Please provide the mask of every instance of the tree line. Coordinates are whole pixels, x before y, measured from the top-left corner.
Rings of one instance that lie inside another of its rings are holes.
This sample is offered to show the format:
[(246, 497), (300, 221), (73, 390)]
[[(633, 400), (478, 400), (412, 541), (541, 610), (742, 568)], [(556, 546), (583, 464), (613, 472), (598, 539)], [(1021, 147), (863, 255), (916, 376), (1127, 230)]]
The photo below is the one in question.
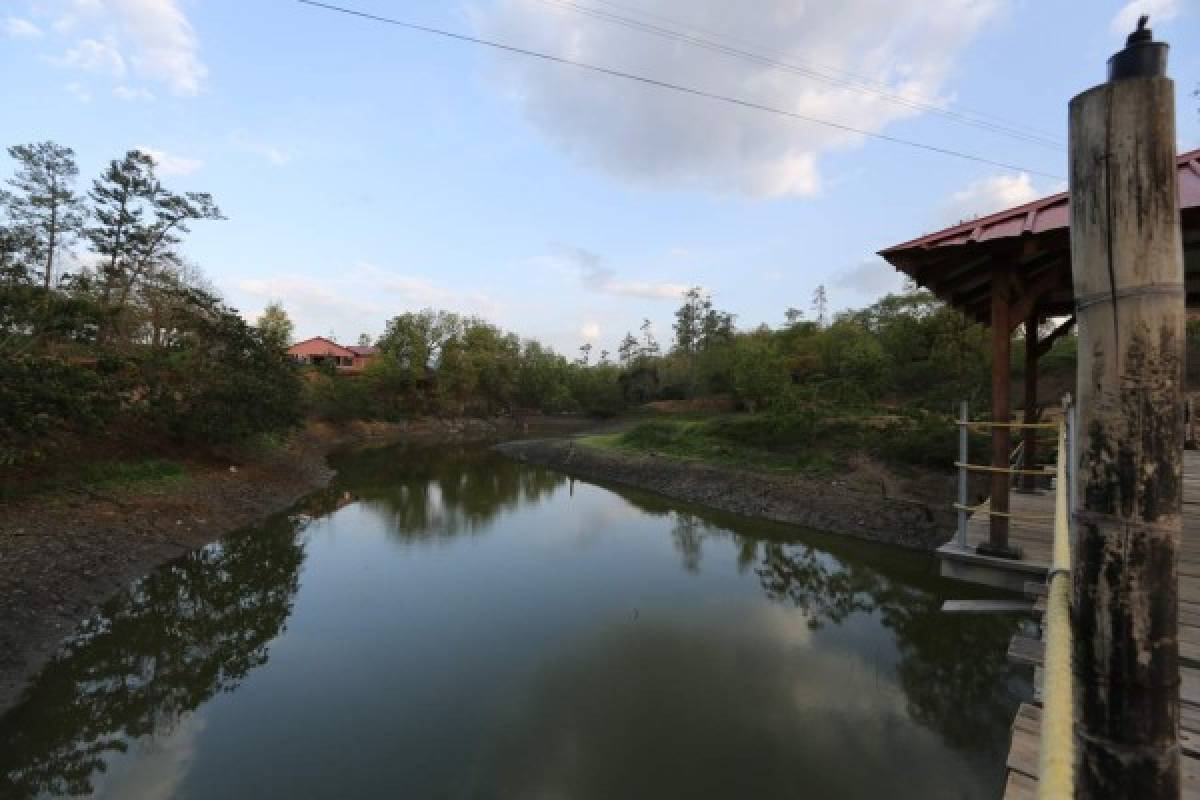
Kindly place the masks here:
[[(483, 416), (528, 412), (613, 414), (654, 401), (681, 401), (720, 394), (745, 410), (784, 415), (815, 409), (840, 410), (884, 404), (944, 409), (961, 397), (985, 404), (991, 353), (985, 331), (925, 292), (910, 288), (863, 308), (830, 315), (824, 286), (813, 292), (811, 314), (788, 307), (779, 326), (745, 330), (699, 286), (686, 291), (675, 314), (670, 339), (661, 344), (649, 319), (621, 339), (614, 354), (585, 343), (573, 359), (480, 318), (442, 310), (405, 311), (391, 318), (375, 342), (382, 355), (356, 378), (297, 368), (285, 355), (294, 330), (282, 305), (273, 302), (253, 326), (225, 303), (181, 251), (192, 225), (224, 219), (209, 193), (173, 191), (159, 179), (153, 157), (135, 150), (115, 159), (81, 191), (74, 151), (50, 141), (8, 148), (16, 167), (0, 198), (0, 465), (22, 465), (65, 443), (99, 439), (219, 444), (287, 430), (305, 418), (398, 420), (423, 415)], [(1068, 336), (1055, 351), (1074, 344)]]
[[(602, 349), (594, 361), (592, 343), (581, 345), (578, 358), (569, 359), (541, 343), (501, 329), (483, 319), (432, 309), (396, 315), (375, 342), (382, 355), (356, 379), (344, 379), (331, 372), (309, 378), (307, 392), (312, 413), (329, 418), (393, 418), (427, 414), (491, 415), (518, 411), (616, 413), (654, 401), (678, 401), (720, 395), (745, 410), (784, 414), (806, 408), (859, 408), (885, 403), (946, 410), (955, 399), (986, 401), (991, 354), (985, 331), (926, 292), (913, 289), (889, 295), (867, 308), (829, 315), (824, 287), (814, 293), (811, 319), (795, 308), (787, 309), (781, 326), (738, 331), (734, 314), (717, 308), (710, 294), (696, 286), (685, 293), (674, 315), (671, 340), (660, 345), (649, 319), (621, 339), (614, 355)], [(259, 326), (285, 336), (292, 328), (282, 308), (273, 306), (259, 319)]]
[(299, 380), (279, 344), (268, 341), (221, 300), (196, 267), (185, 260), (180, 249), (193, 224), (224, 219), (209, 193), (172, 191), (159, 179), (152, 156), (134, 149), (111, 161), (84, 192), (77, 187), (79, 171), (73, 150), (51, 141), (8, 148), (16, 167), (0, 196), (0, 466), (23, 465), (74, 441), (109, 439), (114, 445), (158, 441), (224, 443), (286, 428), (300, 420)]

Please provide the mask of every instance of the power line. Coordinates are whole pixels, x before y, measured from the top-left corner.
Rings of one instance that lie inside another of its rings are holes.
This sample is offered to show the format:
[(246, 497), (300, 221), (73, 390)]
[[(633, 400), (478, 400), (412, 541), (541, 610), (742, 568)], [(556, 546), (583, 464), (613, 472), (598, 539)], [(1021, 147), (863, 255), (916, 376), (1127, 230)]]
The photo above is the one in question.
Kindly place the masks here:
[[(1064, 142), (1027, 126), (1008, 122), (999, 117), (965, 109), (951, 109), (929, 98), (898, 93), (885, 84), (851, 73), (798, 61), (792, 63), (758, 52), (738, 48), (700, 37), (687, 30), (690, 26), (648, 12), (632, 11), (654, 19), (660, 19), (685, 27), (683, 31), (661, 26), (568, 0), (537, 0), (544, 4), (570, 10), (583, 15), (700, 48), (768, 66), (860, 93), (874, 95), (894, 104), (936, 115), (953, 121), (1060, 151), (1064, 149)], [(619, 4), (596, 0), (617, 8), (628, 8)], [(715, 34), (719, 37), (739, 41), (743, 40)], [(691, 31), (707, 32), (702, 28), (691, 28)]]
[(539, 59), (665, 89), (803, 121), (876, 139), (1018, 172), (1022, 172), (1063, 181), (1061, 176), (951, 149), (866, 130), (742, 99), (583, 62), (468, 35), (382, 16), (363, 11), (314, 0), (296, 0), (298, 3), (359, 18)]
[[(761, 50), (761, 46), (748, 39), (697, 25), (673, 20), (668, 17), (610, 0), (592, 0), (596, 3), (623, 10), (666, 23), (677, 25), (727, 41), (738, 42), (749, 47)], [(1065, 144), (1062, 140), (1037, 128), (1024, 123), (1017, 122), (983, 111), (959, 106), (959, 112), (1005, 124), (1017, 129), (1023, 129), (1027, 132), (1042, 136), (1059, 144)], [(835, 67), (815, 63), (811, 61), (796, 61), (811, 69), (820, 70), (871, 86), (882, 89), (891, 90), (890, 86), (875, 79)], [(939, 102), (929, 97), (917, 98), (936, 107)]]

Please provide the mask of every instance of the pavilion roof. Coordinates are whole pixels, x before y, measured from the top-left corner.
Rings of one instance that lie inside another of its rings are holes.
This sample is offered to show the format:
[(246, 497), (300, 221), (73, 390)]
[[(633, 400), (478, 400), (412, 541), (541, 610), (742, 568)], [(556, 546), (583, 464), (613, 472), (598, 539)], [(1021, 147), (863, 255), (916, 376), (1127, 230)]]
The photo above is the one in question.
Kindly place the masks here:
[[(1023, 284), (1048, 283), (1054, 286), (1039, 306), (1047, 315), (1068, 314), (1073, 310), (1069, 238), (1069, 194), (1063, 192), (940, 230), (882, 250), (879, 254), (888, 262), (951, 305), (982, 322), (989, 322), (992, 266), (998, 259), (1013, 268), (1013, 280)], [(1189, 306), (1200, 305), (1200, 148), (1178, 155), (1178, 186), (1183, 229)]]

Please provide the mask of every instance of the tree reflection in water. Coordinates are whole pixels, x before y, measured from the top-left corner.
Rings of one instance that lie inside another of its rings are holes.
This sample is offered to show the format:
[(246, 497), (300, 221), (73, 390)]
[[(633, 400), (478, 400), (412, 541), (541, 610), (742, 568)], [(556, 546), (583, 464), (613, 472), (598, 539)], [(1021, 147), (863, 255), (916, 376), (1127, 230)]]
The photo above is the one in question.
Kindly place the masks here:
[[(275, 519), (249, 533), (203, 549), (149, 575), (91, 619), (30, 688), (22, 704), (0, 720), (0, 797), (91, 792), (94, 775), (137, 737), (168, 730), (218, 692), (232, 690), (269, 656), (268, 644), (283, 631), (298, 587), (298, 575), (305, 556), (300, 516)], [(707, 541), (732, 543), (739, 572), (754, 576), (769, 600), (795, 609), (811, 629), (847, 625), (858, 615), (871, 615), (895, 635), (895, 676), (910, 716), (960, 752), (1001, 766), (1013, 707), (1030, 686), (1001, 656), (1016, 622), (1002, 617), (952, 617), (938, 612), (948, 584), (931, 573), (929, 557), (833, 537), (809, 536), (797, 543), (794, 529), (714, 513), (683, 510), (670, 501), (637, 492), (617, 492), (643, 513), (662, 518), (685, 571), (699, 574)], [(514, 463), (482, 447), (400, 447), (358, 452), (335, 459), (339, 474), (332, 487), (309, 498), (301, 510), (311, 517), (330, 514), (354, 499), (384, 519), (388, 533), (407, 542), (436, 542), (483, 533), (498, 516), (540, 502), (562, 489), (567, 479), (558, 473)], [(790, 661), (770, 652), (747, 652), (760, 679), (744, 682), (745, 708), (740, 710), (710, 689), (737, 681), (741, 661), (730, 660), (720, 638), (690, 640), (682, 630), (664, 629), (646, 639), (648, 621), (619, 650), (587, 658), (580, 669), (625, 693), (615, 698), (596, 691), (594, 714), (610, 751), (593, 741), (595, 776), (609, 775), (613, 760), (628, 756), (630, 727), (644, 726), (647, 707), (663, 708), (646, 746), (700, 713), (704, 723), (690, 726), (694, 738), (743, 716), (785, 701), (792, 677)], [(580, 724), (568, 712), (579, 676), (564, 675), (561, 682), (549, 679), (541, 732), (551, 741), (560, 725)], [(551, 769), (555, 751), (519, 737), (497, 747), (517, 765), (531, 759)], [(746, 718), (747, 740), (730, 746), (759, 748), (757, 721)], [(503, 769), (499, 784), (525, 785), (525, 771)], [(789, 729), (770, 739), (778, 748), (805, 732)], [(780, 751), (762, 762), (763, 769), (788, 760)], [(610, 681), (611, 674), (634, 676), (628, 682)], [(968, 596), (971, 590), (954, 584), (953, 593)], [(710, 697), (705, 706), (693, 705), (699, 695)], [(648, 774), (663, 766), (649, 759)], [(562, 758), (581, 758), (574, 748)], [(609, 785), (597, 776), (592, 788)], [(680, 670), (680, 664), (706, 666)]]
[(521, 504), (534, 505), (552, 494), (568, 480), (564, 475), (547, 469), (522, 465), (478, 445), (451, 445), (442, 447), (412, 446), (368, 450), (345, 455), (332, 460), (339, 473), (330, 492), (337, 494), (346, 490), (388, 521), (391, 532), (406, 541), (449, 539), (465, 533), (474, 535), (483, 532), (498, 514), (516, 510)]
[(294, 515), (277, 517), (255, 530), (212, 544), (154, 572), (105, 605), (95, 617), (85, 622), (60, 653), (40, 674), (19, 705), (0, 719), (0, 798), (92, 793), (94, 774), (104, 772), (109, 754), (125, 752), (133, 738), (168, 730), (218, 692), (234, 690), (250, 671), (268, 661), (268, 644), (286, 629), (304, 556), (303, 536), (298, 534), (306, 519), (328, 515), (356, 499), (387, 519), (391, 533), (408, 541), (438, 540), (482, 531), (498, 514), (540, 501), (567, 481), (561, 474), (522, 466), (480, 447), (463, 446), (437, 449), (421, 447), (365, 450), (333, 459), (339, 472), (332, 486), (305, 499)]
[(298, 587), (298, 573), (305, 556), (293, 521), (278, 517), (250, 535), (235, 536), (192, 553), (146, 577), (109, 602), (73, 636), (59, 656), (48, 665), (17, 707), (0, 720), (0, 797), (22, 798), (43, 794), (86, 794), (92, 792), (91, 775), (104, 770), (107, 753), (125, 751), (129, 740), (169, 727), (218, 692), (234, 690), (250, 671), (268, 661), (268, 643), (283, 631)]
[[(814, 631), (828, 624), (840, 625), (854, 614), (874, 614), (894, 633), (898, 656), (896, 670), (912, 718), (938, 732), (951, 747), (980, 756), (1005, 752), (1014, 707), (1032, 692), (1026, 673), (1001, 656), (1020, 622), (1015, 617), (998, 615), (949, 615), (939, 611), (948, 587), (958, 597), (985, 595), (967, 584), (945, 582), (930, 574), (928, 557), (894, 548), (883, 548), (832, 536), (820, 536), (820, 546), (786, 541), (792, 535), (785, 526), (751, 522), (727, 514), (680, 510), (661, 498), (635, 491), (620, 491), (624, 498), (648, 514), (672, 517), (671, 535), (684, 570), (698, 572), (706, 540), (725, 540), (734, 543), (740, 571), (752, 567), (767, 597), (801, 610)], [(733, 532), (729, 528), (754, 528), (754, 536)], [(963, 654), (978, 654), (979, 658), (962, 658)]]

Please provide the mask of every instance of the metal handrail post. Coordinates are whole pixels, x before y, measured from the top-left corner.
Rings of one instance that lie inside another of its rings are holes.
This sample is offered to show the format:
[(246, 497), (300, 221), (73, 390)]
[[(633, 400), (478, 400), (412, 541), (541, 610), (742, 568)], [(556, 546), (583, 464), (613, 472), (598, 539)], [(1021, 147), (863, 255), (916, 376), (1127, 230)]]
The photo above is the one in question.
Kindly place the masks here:
[(968, 402), (964, 400), (960, 402), (959, 449), (959, 461), (958, 514), (957, 543), (960, 548), (967, 549), (967, 513), (966, 509), (968, 502), (968, 471), (965, 465), (969, 462), (968, 443)]

